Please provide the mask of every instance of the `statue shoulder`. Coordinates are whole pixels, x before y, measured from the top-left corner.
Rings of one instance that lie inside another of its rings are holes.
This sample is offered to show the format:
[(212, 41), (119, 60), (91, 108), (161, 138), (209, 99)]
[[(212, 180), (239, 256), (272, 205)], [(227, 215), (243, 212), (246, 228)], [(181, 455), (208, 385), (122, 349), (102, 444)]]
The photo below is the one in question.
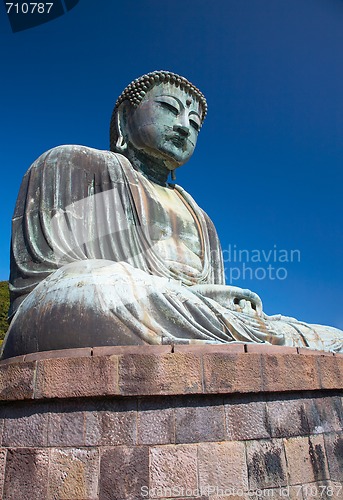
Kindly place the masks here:
[[(127, 164), (130, 168), (130, 163), (126, 158), (112, 152), (79, 145), (63, 145), (52, 148), (41, 155), (29, 168), (23, 178), (15, 207), (14, 218), (21, 217), (27, 209), (34, 211), (39, 206), (54, 207), (57, 199), (60, 206), (64, 207), (74, 201), (84, 198), (94, 191), (101, 192), (110, 189), (116, 184), (126, 184), (124, 169)], [(31, 203), (30, 208), (27, 199)]]
[(104, 164), (114, 162), (118, 163), (119, 161), (117, 157), (122, 156), (107, 150), (101, 150), (81, 145), (61, 145), (53, 148), (40, 155), (32, 165), (34, 169), (44, 164), (67, 165), (72, 165), (85, 167), (88, 165), (96, 163), (100, 163)]
[(40, 175), (43, 171), (47, 172), (50, 171), (67, 173), (76, 170), (80, 170), (84, 171), (86, 175), (110, 175), (113, 181), (122, 177), (122, 165), (132, 166), (126, 158), (119, 154), (106, 150), (101, 150), (81, 145), (59, 145), (47, 151), (37, 158), (37, 159), (31, 166), (28, 173), (35, 175)]

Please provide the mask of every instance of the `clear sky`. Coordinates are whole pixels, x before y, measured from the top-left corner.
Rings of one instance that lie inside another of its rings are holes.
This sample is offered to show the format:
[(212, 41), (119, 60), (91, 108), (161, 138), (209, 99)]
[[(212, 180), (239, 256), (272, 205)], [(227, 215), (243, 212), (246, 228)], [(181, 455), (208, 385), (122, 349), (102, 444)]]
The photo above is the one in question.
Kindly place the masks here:
[(12, 34), (3, 3), (0, 7), (1, 67), (1, 168), (2, 230), (0, 236), (0, 279), (8, 279), (9, 265), (10, 221), (22, 176), (33, 161), (46, 150), (61, 144), (82, 144), (102, 149), (108, 148), (108, 127), (113, 106), (122, 89), (133, 79), (154, 69), (166, 69), (183, 75), (200, 88), (208, 100), (209, 112), (199, 136), (197, 149), (190, 162), (177, 171), (177, 180), (208, 213), (216, 225), (224, 252), (227, 282), (258, 292), (268, 314), (283, 313), (308, 322), (329, 324), (343, 328), (342, 260), (343, 108), (343, 0), (81, 0), (70, 12), (46, 24)]

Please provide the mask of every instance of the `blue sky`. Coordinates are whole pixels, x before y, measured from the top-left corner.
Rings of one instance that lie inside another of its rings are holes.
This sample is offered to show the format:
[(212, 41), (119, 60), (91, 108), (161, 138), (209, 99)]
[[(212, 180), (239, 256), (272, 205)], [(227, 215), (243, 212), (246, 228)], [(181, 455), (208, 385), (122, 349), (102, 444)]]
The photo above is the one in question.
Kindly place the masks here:
[[(228, 280), (231, 274), (233, 285), (251, 289), (261, 295), (267, 314), (283, 313), (308, 322), (329, 324), (343, 328), (342, 295), (342, 244), (343, 72), (343, 0), (335, 0), (154, 0), (98, 1), (80, 0), (78, 5), (66, 15), (38, 27), (12, 34), (2, 3), (0, 9), (1, 64), (2, 68), (1, 91), (2, 230), (0, 236), (0, 279), (8, 279), (9, 268), (10, 221), (22, 176), (33, 161), (46, 150), (60, 144), (83, 144), (102, 149), (108, 148), (108, 127), (113, 106), (122, 89), (133, 79), (149, 71), (165, 69), (181, 74), (198, 86), (207, 97), (209, 112), (200, 134), (196, 151), (190, 162), (177, 171), (177, 180), (208, 213), (216, 225), (227, 260), (225, 264)], [(245, 250), (242, 263), (235, 259), (234, 251)], [(261, 262), (247, 262), (247, 257), (257, 259), (259, 254)], [(290, 263), (292, 249), (298, 252)], [(270, 264), (275, 271), (267, 271)]]

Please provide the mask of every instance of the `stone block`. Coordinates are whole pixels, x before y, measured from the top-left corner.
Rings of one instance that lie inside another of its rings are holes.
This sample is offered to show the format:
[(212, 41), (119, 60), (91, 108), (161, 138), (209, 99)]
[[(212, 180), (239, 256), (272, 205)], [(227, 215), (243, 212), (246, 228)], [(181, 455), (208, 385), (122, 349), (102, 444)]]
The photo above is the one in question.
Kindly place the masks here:
[[(343, 432), (339, 433), (333, 434), (328, 434), (324, 436), (327, 456), (329, 468), (330, 479), (334, 481), (339, 481), (343, 482)], [(343, 489), (342, 491), (342, 499), (343, 497)]]
[(130, 395), (166, 395), (196, 393), (202, 393), (202, 383), (201, 360), (199, 356), (190, 353), (186, 354), (176, 353), (157, 355), (150, 354), (138, 355), (126, 355), (120, 356), (119, 369), (119, 379), (120, 393), (125, 396)]
[(323, 435), (312, 435), (307, 437), (295, 437), (284, 440), (288, 468), (289, 480), (289, 484), (292, 485), (307, 483), (329, 479), (328, 465), (325, 450)]
[(0, 361), (0, 365), (1, 367), (4, 366), (11, 364), (19, 364), (25, 361), (25, 355), (21, 355), (19, 356), (8, 358), (5, 359)]
[(94, 500), (98, 498), (99, 465), (99, 451), (95, 449), (84, 449), (70, 448), (68, 449), (52, 449), (50, 459), (49, 475), (48, 500), (79, 500), (81, 499)]
[(283, 489), (281, 489), (282, 497), (284, 500), (285, 498), (286, 492), (287, 492), (289, 500), (303, 500), (303, 495), (301, 490), (299, 490), (299, 485), (294, 485), (296, 486), (289, 486)]
[(170, 444), (175, 443), (175, 413), (174, 408), (165, 408), (165, 400), (162, 401), (150, 398), (139, 401), (137, 421), (138, 437), (138, 444), (152, 445), (161, 444)]
[(32, 399), (34, 391), (34, 381), (36, 366), (36, 362), (20, 362), (22, 363), (4, 364), (0, 364), (0, 400), (19, 400)]
[(281, 355), (288, 354), (298, 354), (297, 347), (285, 346), (273, 345), (265, 343), (246, 343), (246, 349), (247, 353), (270, 354), (277, 354)]
[(234, 442), (223, 442), (221, 443), (202, 443), (198, 445), (198, 464), (199, 484), (200, 490), (206, 491), (206, 489), (211, 488), (212, 493), (218, 493), (218, 490), (226, 490), (231, 493), (237, 490), (246, 491), (248, 488), (248, 483), (246, 457), (244, 443)]
[(76, 447), (85, 445), (84, 412), (71, 411), (73, 412), (59, 412), (57, 413), (53, 412), (49, 414), (48, 435), (48, 445), (57, 447), (62, 446), (71, 446)]
[[(177, 500), (210, 500), (209, 497), (205, 497), (203, 496), (199, 497), (198, 495), (195, 497), (189, 497), (191, 496), (183, 497), (177, 497)], [(161, 498), (158, 500), (174, 500), (174, 498)], [(240, 500), (242, 500), (241, 498)]]
[(137, 403), (134, 401), (120, 399), (112, 401), (102, 402), (101, 405), (96, 405), (95, 408), (85, 411), (85, 440), (86, 446), (104, 446), (135, 445), (137, 442)]
[(176, 497), (185, 496), (185, 490), (188, 496), (192, 494), (187, 492), (197, 491), (198, 487), (197, 474), (197, 445), (167, 445), (165, 446), (158, 446), (150, 448), (150, 498)]
[(204, 378), (204, 389), (206, 393), (237, 393), (258, 392), (262, 389), (261, 368), (261, 356), (258, 354), (232, 354), (224, 353), (203, 354)]
[(341, 398), (338, 396), (328, 396), (324, 397), (309, 399), (307, 406), (307, 416), (311, 433), (311, 434), (337, 432), (341, 431), (343, 427), (343, 410)]
[(45, 500), (48, 498), (48, 480), (49, 458), (49, 450), (45, 449), (38, 449), (18, 448), (8, 450), (7, 455), (3, 498), (7, 500), (16, 500), (23, 499)]
[(46, 359), (59, 358), (63, 358), (86, 357), (91, 356), (92, 350), (89, 346), (88, 348), (63, 349), (60, 350), (44, 351), (27, 354), (24, 357), (25, 361), (33, 361)]
[(182, 400), (178, 403), (175, 409), (175, 433), (176, 443), (187, 443), (207, 441), (221, 441), (225, 439), (225, 415), (222, 400), (219, 401), (212, 398), (201, 397), (201, 399), (197, 398)]
[(286, 461), (283, 443), (281, 439), (269, 439), (271, 440), (250, 441), (246, 442), (247, 458), (249, 485), (249, 490), (254, 490), (274, 488), (287, 486), (287, 470)]
[(184, 344), (174, 344), (174, 353), (193, 353), (199, 355), (208, 354), (212, 354), (216, 352), (223, 353), (245, 353), (245, 343), (236, 343), (232, 342), (227, 344)]
[(334, 353), (330, 352), (322, 351), (304, 347), (299, 347), (297, 348), (296, 348), (298, 353), (301, 355), (306, 355), (325, 356), (334, 356)]
[(270, 432), (268, 419), (266, 402), (262, 398), (258, 399), (244, 398), (233, 402), (229, 397), (224, 399), (226, 418), (227, 438), (231, 440), (239, 440), (262, 439), (270, 437)]
[[(228, 491), (228, 495), (221, 495), (223, 494), (215, 495), (211, 495), (209, 498), (208, 496), (209, 500), (241, 500), (246, 498), (248, 499), (252, 498), (250, 491), (245, 494), (241, 489), (236, 490), (230, 489)], [(220, 489), (219, 492), (220, 494)]]
[[(199, 495), (195, 496), (179, 497), (177, 497), (177, 500), (209, 500), (209, 497), (205, 496), (198, 496)], [(158, 500), (174, 500), (175, 496), (174, 498), (161, 498)], [(242, 500), (241, 498), (240, 500)]]
[(65, 398), (72, 397), (110, 395), (118, 394), (118, 381), (117, 376), (118, 364), (118, 360), (116, 356), (110, 357), (91, 357), (50, 359), (37, 361), (37, 374), (35, 388), (35, 398)]
[[(280, 392), (302, 390), (302, 391), (319, 389), (320, 385), (317, 367), (317, 360), (320, 356), (292, 355), (293, 354), (277, 355), (262, 355), (262, 370), (263, 390), (269, 392)], [(324, 359), (332, 359), (328, 357)]]
[(308, 401), (302, 398), (298, 398), (294, 396), (285, 396), (267, 402), (268, 413), (270, 425), (271, 436), (276, 438), (309, 435), (310, 433), (310, 427), (308, 413)]
[(0, 497), (2, 500), (3, 496), (3, 491), (5, 476), (5, 467), (7, 451), (6, 449), (0, 449)]
[(156, 354), (154, 355), (163, 354), (167, 354), (172, 352), (172, 345), (132, 345), (130, 346), (101, 346), (93, 348), (93, 355), (96, 356), (124, 355), (133, 354), (149, 354), (147, 355)]
[(318, 368), (320, 379), (322, 389), (336, 389), (341, 390), (343, 386), (343, 356), (323, 357), (317, 357)]
[(7, 408), (4, 417), (4, 425), (2, 441), (3, 446), (8, 447), (35, 447), (39, 448), (47, 445), (48, 418), (49, 416), (47, 412), (43, 411), (35, 405), (24, 405), (14, 406)]
[(101, 455), (100, 470), (100, 478), (99, 499), (104, 500), (122, 499), (129, 500), (136, 500), (143, 497), (145, 491), (149, 492), (149, 486), (148, 482), (149, 472), (149, 458), (148, 447), (134, 447), (132, 448), (123, 446), (123, 447), (108, 448), (103, 450)]

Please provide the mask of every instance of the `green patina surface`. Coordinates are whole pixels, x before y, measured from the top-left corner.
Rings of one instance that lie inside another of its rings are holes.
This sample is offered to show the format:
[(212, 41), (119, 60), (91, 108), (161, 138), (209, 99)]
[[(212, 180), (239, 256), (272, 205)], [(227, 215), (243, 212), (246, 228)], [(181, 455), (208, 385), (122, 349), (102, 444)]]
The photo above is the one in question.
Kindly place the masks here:
[(8, 282), (6, 281), (1, 281), (0, 284), (0, 345), (2, 344), (5, 334), (8, 328), (7, 317), (7, 315), (9, 307), (9, 295)]

